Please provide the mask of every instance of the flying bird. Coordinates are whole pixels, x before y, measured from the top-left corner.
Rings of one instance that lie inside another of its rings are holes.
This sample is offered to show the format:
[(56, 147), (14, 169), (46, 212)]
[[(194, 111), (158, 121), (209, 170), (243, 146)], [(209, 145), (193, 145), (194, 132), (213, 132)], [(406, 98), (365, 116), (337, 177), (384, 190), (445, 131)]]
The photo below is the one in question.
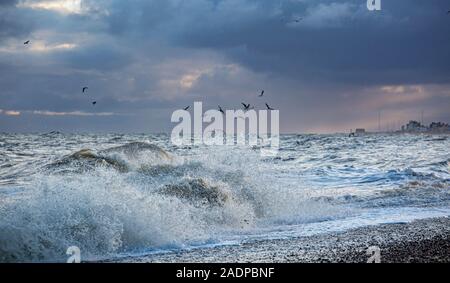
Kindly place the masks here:
[(191, 107), (189, 106), (188, 106), (183, 109), (186, 111)]
[(85, 93), (85, 91), (89, 88), (87, 87), (83, 87), (82, 90), (83, 93)]
[(271, 108), (266, 102), (265, 104), (268, 110), (276, 110), (272, 108)]
[(290, 23), (298, 23), (304, 19), (300, 17), (299, 18), (293, 19), (284, 19), (285, 22)]
[(28, 40), (24, 42), (24, 45), (28, 45), (30, 42), (30, 40)]
[(93, 100), (92, 105), (96, 105), (97, 103), (98, 102), (94, 101)]
[(250, 104), (240, 103), (244, 106), (244, 110), (249, 110), (250, 108)]
[(259, 96), (259, 97), (263, 97), (265, 92), (266, 91), (262, 90)]
[(220, 104), (218, 107), (219, 111), (223, 114), (225, 114), (225, 113), (221, 107)]

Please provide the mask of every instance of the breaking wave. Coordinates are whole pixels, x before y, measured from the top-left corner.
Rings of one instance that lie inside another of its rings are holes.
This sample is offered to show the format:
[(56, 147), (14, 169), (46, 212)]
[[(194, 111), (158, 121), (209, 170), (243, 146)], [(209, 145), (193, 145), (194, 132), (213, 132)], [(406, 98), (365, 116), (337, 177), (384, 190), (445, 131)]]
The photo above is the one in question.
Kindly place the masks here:
[(252, 151), (230, 157), (229, 151), (214, 150), (204, 158), (184, 158), (168, 153), (156, 145), (135, 142), (102, 150), (85, 149), (63, 157), (43, 167), (21, 191), (0, 201), (0, 262), (29, 261), (65, 261), (65, 251), (70, 246), (79, 246), (84, 260), (94, 260), (111, 257), (121, 253), (143, 252), (158, 249), (179, 248), (217, 242), (228, 234), (250, 231), (261, 225), (287, 224), (326, 220), (344, 213), (323, 201), (313, 201), (307, 198), (298, 190), (277, 184), (276, 180), (266, 178), (258, 173), (252, 160), (258, 156)]
[(350, 139), (345, 135), (282, 135), (279, 154), (276, 158), (260, 156), (259, 151), (246, 147), (226, 147), (200, 146), (178, 147), (170, 144), (168, 135), (126, 135), (122, 134), (94, 135), (50, 133), (42, 135), (1, 134), (0, 142), (0, 262), (26, 262), (65, 261), (67, 247), (79, 246), (83, 260), (113, 259), (118, 256), (133, 256), (174, 249), (197, 247), (274, 237), (286, 237), (320, 233), (329, 229), (347, 229), (363, 225), (383, 223), (391, 219), (398, 221), (438, 215), (450, 215), (450, 169), (449, 140), (447, 136), (398, 135), (368, 135)]

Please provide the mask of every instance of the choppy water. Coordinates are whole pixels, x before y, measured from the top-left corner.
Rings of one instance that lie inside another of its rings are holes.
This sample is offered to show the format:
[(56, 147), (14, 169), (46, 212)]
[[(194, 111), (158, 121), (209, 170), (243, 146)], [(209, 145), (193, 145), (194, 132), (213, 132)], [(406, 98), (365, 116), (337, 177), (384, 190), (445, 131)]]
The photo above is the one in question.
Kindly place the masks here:
[[(341, 135), (286, 135), (281, 137), (281, 147), (278, 157), (263, 157), (258, 150), (245, 147), (177, 147), (171, 145), (167, 135), (68, 135), (52, 133), (38, 135), (0, 134), (0, 261), (65, 261), (67, 247), (76, 245), (81, 249), (83, 259), (113, 259), (124, 255), (131, 256), (176, 249), (228, 244), (255, 239), (290, 237), (348, 229), (360, 226), (391, 222), (409, 221), (421, 218), (450, 215), (450, 137), (421, 135), (370, 135), (354, 138)], [(143, 143), (155, 144), (168, 152), (168, 156)], [(74, 156), (81, 149), (92, 149)]]

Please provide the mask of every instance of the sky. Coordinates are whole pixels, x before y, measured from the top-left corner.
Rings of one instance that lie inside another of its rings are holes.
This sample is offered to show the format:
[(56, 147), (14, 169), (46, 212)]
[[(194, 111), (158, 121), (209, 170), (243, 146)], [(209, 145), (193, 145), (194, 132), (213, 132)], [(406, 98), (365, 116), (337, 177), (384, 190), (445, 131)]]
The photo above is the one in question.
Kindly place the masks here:
[[(170, 123), (172, 112), (201, 100), (204, 110), (216, 109), (219, 104), (225, 109), (238, 109), (242, 101), (264, 110), (266, 102), (280, 111), (280, 130), (284, 133), (323, 133), (346, 132), (356, 128), (378, 130), (380, 112), (382, 130), (395, 130), (410, 120), (439, 121), (450, 122), (450, 16), (450, 2), (446, 0), (381, 0), (382, 11), (369, 11), (365, 0), (167, 0), (0, 0), (0, 132), (46, 132), (51, 131), (74, 132), (170, 132), (176, 124)], [(266, 94), (262, 99), (257, 96), (263, 88)], [(90, 87), (85, 94), (81, 93), (84, 86)], [(29, 39), (31, 44), (22, 44)]]

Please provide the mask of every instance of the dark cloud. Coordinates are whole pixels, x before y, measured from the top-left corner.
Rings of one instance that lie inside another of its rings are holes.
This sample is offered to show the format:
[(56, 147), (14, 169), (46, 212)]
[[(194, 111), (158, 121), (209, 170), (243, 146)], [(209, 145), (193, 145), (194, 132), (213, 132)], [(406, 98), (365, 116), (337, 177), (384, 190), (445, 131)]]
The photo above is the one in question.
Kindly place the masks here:
[[(23, 128), (31, 120), (32, 110), (64, 111), (98, 111), (133, 115), (120, 118), (104, 117), (96, 123), (96, 117), (44, 117), (35, 117), (40, 128), (45, 123), (69, 129), (82, 129), (85, 122), (90, 121), (85, 130), (109, 129), (114, 130), (170, 130), (170, 111), (201, 99), (206, 107), (215, 108), (218, 103), (228, 108), (237, 108), (242, 99), (256, 105), (263, 103), (254, 96), (261, 88), (266, 89), (267, 101), (281, 109), (282, 131), (321, 131), (346, 130), (350, 127), (372, 127), (379, 110), (383, 110), (391, 121), (404, 120), (425, 108), (430, 118), (449, 121), (450, 91), (450, 18), (446, 13), (450, 8), (447, 0), (412, 0), (382, 1), (382, 12), (368, 12), (365, 0), (334, 1), (330, 0), (313, 1), (209, 0), (187, 1), (165, 0), (84, 0), (80, 9), (72, 12), (16, 6), (17, 1), (0, 1), (0, 109), (29, 111), (19, 117), (8, 117), (7, 125), (2, 122), (0, 129)], [(386, 93), (385, 86), (403, 87), (407, 91)], [(89, 96), (80, 95), (82, 85), (90, 85)], [(100, 100), (95, 110), (90, 106), (90, 99)], [(30, 37), (33, 45), (24, 47), (22, 42)], [(299, 24), (289, 22), (298, 17), (304, 18)]]
[[(450, 74), (450, 55), (447, 51), (450, 45), (448, 18), (445, 12), (447, 8), (447, 1), (441, 0), (425, 2), (416, 0), (384, 1), (382, 12), (377, 13), (366, 11), (366, 1), (357, 0), (345, 1), (204, 1), (186, 4), (175, 1), (136, 1), (129, 3), (114, 1), (105, 20), (108, 24), (110, 33), (116, 34), (168, 40), (173, 44), (191, 48), (204, 48), (213, 49), (228, 55), (231, 59), (243, 64), (258, 72), (270, 72), (275, 75), (299, 78), (308, 82), (315, 81), (331, 81), (366, 84), (391, 83), (431, 83), (446, 82)], [(303, 23), (291, 24), (286, 22), (297, 17), (304, 17)]]
[(17, 3), (17, 1), (11, 0), (2, 0), (0, 3), (0, 42), (1, 42), (8, 38), (15, 37), (23, 37), (28, 35), (31, 31), (33, 27), (34, 21), (26, 15), (21, 14), (15, 6)]
[(85, 48), (76, 49), (66, 52), (61, 52), (55, 56), (57, 60), (60, 60), (69, 67), (81, 70), (113, 70), (122, 68), (128, 64), (131, 63), (129, 55), (117, 48), (107, 46), (107, 43), (100, 45), (96, 45)]
[(0, 2), (0, 6), (12, 6), (17, 4), (18, 2), (18, 0), (3, 0)]
[[(279, 16), (269, 18), (259, 15), (245, 25), (229, 23), (225, 20), (220, 26), (210, 25), (203, 28), (191, 29), (179, 35), (177, 42), (193, 48), (211, 48), (221, 50), (233, 58), (257, 71), (270, 72), (276, 75), (287, 76), (306, 80), (331, 81), (366, 84), (370, 83), (426, 83), (447, 82), (450, 74), (450, 55), (447, 51), (450, 46), (450, 27), (446, 10), (446, 1), (383, 1), (383, 11), (378, 14), (365, 10), (365, 1), (353, 1), (339, 2), (340, 6), (330, 1), (310, 1), (311, 7), (305, 9), (302, 5), (284, 6)], [(304, 21), (295, 25), (286, 25), (280, 18), (289, 18), (291, 13), (304, 17)], [(332, 23), (327, 24), (327, 17), (336, 18)]]

